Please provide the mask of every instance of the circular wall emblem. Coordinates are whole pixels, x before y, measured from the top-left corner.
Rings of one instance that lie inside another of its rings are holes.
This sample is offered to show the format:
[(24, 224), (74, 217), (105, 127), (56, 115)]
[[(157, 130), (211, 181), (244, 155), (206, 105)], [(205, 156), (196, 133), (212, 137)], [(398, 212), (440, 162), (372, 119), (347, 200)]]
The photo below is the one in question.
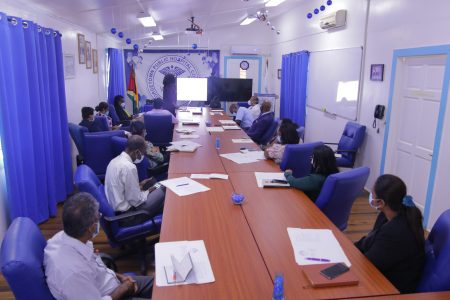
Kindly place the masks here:
[(189, 60), (185, 58), (183, 54), (178, 55), (175, 54), (171, 55), (166, 55), (161, 57), (155, 61), (149, 68), (146, 78), (147, 88), (148, 94), (150, 99), (159, 98), (163, 98), (163, 79), (166, 74), (172, 74), (178, 77), (199, 77), (199, 73), (197, 69)]

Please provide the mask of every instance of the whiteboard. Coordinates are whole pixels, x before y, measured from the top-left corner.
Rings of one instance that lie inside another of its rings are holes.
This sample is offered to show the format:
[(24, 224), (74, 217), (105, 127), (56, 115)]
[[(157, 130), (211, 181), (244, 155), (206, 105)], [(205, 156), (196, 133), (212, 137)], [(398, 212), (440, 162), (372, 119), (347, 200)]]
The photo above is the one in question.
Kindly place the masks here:
[(314, 52), (310, 53), (307, 82), (307, 106), (315, 108), (333, 115), (337, 115), (350, 120), (356, 120), (357, 114), (361, 71), (362, 55), (362, 47)]

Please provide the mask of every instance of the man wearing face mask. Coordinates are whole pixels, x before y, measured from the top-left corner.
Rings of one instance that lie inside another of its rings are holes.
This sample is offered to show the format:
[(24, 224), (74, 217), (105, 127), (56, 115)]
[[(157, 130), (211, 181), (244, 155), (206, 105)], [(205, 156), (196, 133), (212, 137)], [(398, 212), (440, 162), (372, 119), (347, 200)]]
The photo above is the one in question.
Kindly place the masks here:
[(63, 226), (64, 230), (59, 232), (48, 241), (44, 251), (44, 265), (47, 284), (53, 296), (57, 299), (73, 300), (78, 299), (109, 299), (113, 300), (140, 297), (149, 299), (151, 297), (153, 278), (149, 276), (128, 276), (114, 272), (106, 267), (99, 256), (95, 255), (92, 241), (99, 232), (99, 206), (96, 200), (88, 193), (78, 193), (71, 197), (65, 202), (62, 215)]
[(259, 100), (257, 96), (252, 96), (248, 102), (248, 106), (249, 105), (248, 109), (251, 113), (254, 121), (255, 120), (259, 117), (259, 116), (261, 113), (261, 108), (259, 102)]
[[(145, 210), (150, 214), (147, 219), (163, 212), (164, 200), (165, 195), (163, 189), (157, 188), (151, 192), (147, 189), (144, 190), (144, 186), (147, 186), (149, 182), (153, 180), (152, 178), (139, 182), (136, 164), (140, 163), (144, 159), (146, 151), (146, 144), (144, 138), (137, 135), (129, 137), (126, 149), (119, 155), (110, 162), (107, 168), (105, 178), (105, 192), (109, 203), (115, 211), (116, 215), (136, 210)], [(144, 219), (140, 218), (128, 221), (122, 226), (133, 225), (141, 223)]]

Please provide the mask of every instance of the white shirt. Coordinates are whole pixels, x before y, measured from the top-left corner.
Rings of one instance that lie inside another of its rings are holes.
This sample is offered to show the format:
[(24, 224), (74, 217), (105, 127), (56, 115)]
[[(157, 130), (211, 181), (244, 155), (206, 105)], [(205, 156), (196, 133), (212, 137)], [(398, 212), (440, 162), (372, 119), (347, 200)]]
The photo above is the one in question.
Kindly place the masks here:
[(235, 119), (236, 120), (242, 121), (241, 122), (240, 126), (243, 128), (250, 128), (254, 120), (254, 118), (251, 110), (248, 109), (244, 107), (239, 107)]
[(90, 240), (85, 244), (78, 240), (67, 235), (64, 231), (60, 231), (48, 241), (44, 251), (44, 263), (46, 279), (47, 283), (52, 294), (57, 300), (76, 300), (80, 299), (89, 300), (111, 300), (110, 294), (121, 284), (114, 272), (106, 267), (100, 258), (94, 252), (93, 244)]
[(252, 114), (253, 115), (253, 119), (256, 120), (259, 116), (261, 112), (260, 107), (260, 106), (261, 105), (257, 104), (253, 106), (251, 106), (248, 108)]
[(178, 122), (177, 118), (175, 118), (175, 117), (172, 113), (167, 110), (163, 109), (157, 109), (153, 108), (152, 110), (145, 113), (145, 114), (150, 115), (171, 115), (172, 117), (172, 122), (173, 124), (177, 124)]
[(109, 203), (115, 211), (119, 211), (123, 212), (126, 211), (132, 207), (136, 207), (143, 203), (147, 199), (148, 191), (141, 191), (139, 184), (139, 180), (136, 166), (133, 163), (130, 156), (125, 152), (123, 152), (108, 164), (105, 177), (105, 191), (107, 199)]

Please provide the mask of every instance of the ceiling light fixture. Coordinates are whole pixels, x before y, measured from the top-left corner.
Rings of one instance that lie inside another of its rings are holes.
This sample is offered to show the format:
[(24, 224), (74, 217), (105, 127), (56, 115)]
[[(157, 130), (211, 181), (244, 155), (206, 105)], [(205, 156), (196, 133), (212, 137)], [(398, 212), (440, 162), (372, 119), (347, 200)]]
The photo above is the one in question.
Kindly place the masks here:
[(144, 27), (155, 27), (156, 25), (155, 21), (152, 16), (148, 15), (146, 16), (138, 17), (138, 19)]
[(249, 16), (245, 18), (240, 24), (241, 25), (248, 25), (255, 21), (257, 18), (253, 16)]
[(267, 7), (273, 7), (277, 6), (286, 0), (271, 0), (269, 1), (264, 5)]

